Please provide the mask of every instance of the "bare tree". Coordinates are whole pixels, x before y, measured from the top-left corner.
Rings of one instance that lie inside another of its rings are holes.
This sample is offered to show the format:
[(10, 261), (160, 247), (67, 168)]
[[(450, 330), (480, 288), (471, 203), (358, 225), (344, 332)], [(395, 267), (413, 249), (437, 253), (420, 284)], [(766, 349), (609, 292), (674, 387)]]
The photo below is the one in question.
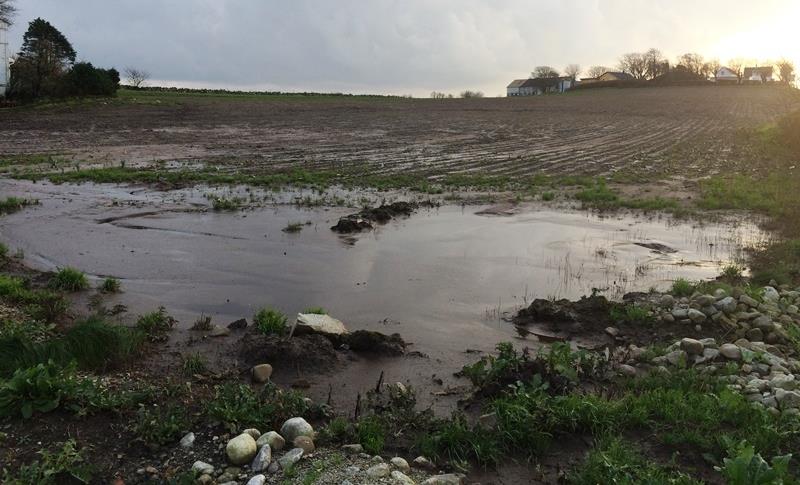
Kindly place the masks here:
[(720, 61), (716, 59), (712, 59), (704, 63), (702, 67), (702, 74), (707, 78), (717, 77), (716, 76), (722, 66), (721, 65)]
[(647, 68), (646, 61), (644, 54), (638, 53), (629, 53), (622, 56), (619, 63), (619, 68), (621, 71), (631, 75), (636, 79), (646, 79)]
[(779, 78), (781, 82), (786, 84), (790, 84), (794, 83), (795, 79), (795, 68), (794, 63), (786, 59), (782, 59), (776, 63), (776, 66), (778, 73)]
[(587, 73), (589, 77), (593, 78), (597, 78), (604, 74), (605, 73), (610, 71), (610, 69), (609, 68), (605, 66), (601, 66), (597, 65), (598, 66), (593, 66), (588, 69)]
[(13, 4), (13, 0), (0, 0), (0, 21), (10, 25), (12, 24), (12, 19), (16, 13), (16, 9)]
[(560, 76), (559, 72), (553, 68), (549, 66), (537, 66), (531, 74), (531, 78), (555, 78)]
[(571, 78), (573, 82), (575, 81), (582, 70), (578, 64), (570, 64), (565, 67), (564, 72), (565, 76)]
[(681, 66), (691, 73), (698, 75), (703, 75), (703, 70), (704, 60), (702, 55), (694, 53), (687, 53), (682, 55), (678, 59), (678, 65)]
[(745, 64), (746, 66), (747, 61), (741, 58), (736, 58), (728, 61), (727, 67), (735, 73), (738, 78), (739, 82), (743, 81), (742, 80)]
[(649, 79), (653, 79), (669, 72), (669, 63), (660, 50), (652, 48), (643, 54), (645, 66), (645, 76)]
[(126, 67), (124, 70), (124, 74), (127, 80), (131, 86), (138, 88), (142, 86), (150, 77), (150, 73), (144, 70), (136, 68), (130, 67)]
[(445, 99), (449, 96), (446, 93), (441, 92), (433, 91), (430, 96), (433, 99)]

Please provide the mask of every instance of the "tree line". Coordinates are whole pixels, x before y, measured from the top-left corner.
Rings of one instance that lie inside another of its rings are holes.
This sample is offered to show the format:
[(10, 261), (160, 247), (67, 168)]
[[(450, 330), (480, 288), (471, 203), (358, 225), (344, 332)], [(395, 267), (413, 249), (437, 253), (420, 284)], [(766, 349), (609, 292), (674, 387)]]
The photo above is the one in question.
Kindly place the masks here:
[[(718, 59), (705, 59), (702, 55), (695, 53), (686, 53), (679, 56), (673, 65), (660, 50), (652, 48), (644, 52), (634, 52), (625, 54), (621, 56), (615, 68), (599, 65), (592, 66), (585, 71), (589, 78), (598, 78), (607, 72), (616, 71), (625, 73), (637, 80), (651, 80), (674, 71), (683, 71), (699, 78), (708, 79), (714, 77), (723, 66)], [(742, 82), (745, 67), (771, 67), (777, 75), (780, 82), (791, 85), (795, 80), (795, 66), (791, 61), (784, 59), (774, 62), (770, 61), (760, 62), (750, 59), (737, 58), (729, 60), (725, 67), (729, 68)], [(536, 66), (531, 74), (531, 78), (552, 78), (561, 77), (562, 73), (550, 66)], [(583, 71), (578, 64), (570, 64), (563, 69), (563, 76), (571, 78), (574, 82)]]

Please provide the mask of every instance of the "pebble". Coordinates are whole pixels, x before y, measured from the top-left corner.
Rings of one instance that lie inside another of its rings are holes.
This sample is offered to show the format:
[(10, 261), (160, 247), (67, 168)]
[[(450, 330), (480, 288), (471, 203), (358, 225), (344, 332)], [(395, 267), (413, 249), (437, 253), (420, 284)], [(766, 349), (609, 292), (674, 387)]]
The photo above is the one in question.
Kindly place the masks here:
[(738, 361), (742, 359), (742, 354), (741, 349), (736, 345), (727, 343), (720, 346), (719, 351), (722, 356), (728, 359)]
[(464, 476), (459, 474), (446, 474), (444, 475), (439, 475), (431, 477), (424, 481), (421, 485), (459, 485), (463, 484)]
[(762, 296), (765, 301), (772, 302), (776, 302), (780, 300), (780, 295), (776, 289), (770, 286), (763, 287), (763, 294)]
[(194, 433), (193, 432), (189, 432), (181, 438), (180, 443), (179, 443), (182, 448), (191, 448), (194, 444), (196, 438)]

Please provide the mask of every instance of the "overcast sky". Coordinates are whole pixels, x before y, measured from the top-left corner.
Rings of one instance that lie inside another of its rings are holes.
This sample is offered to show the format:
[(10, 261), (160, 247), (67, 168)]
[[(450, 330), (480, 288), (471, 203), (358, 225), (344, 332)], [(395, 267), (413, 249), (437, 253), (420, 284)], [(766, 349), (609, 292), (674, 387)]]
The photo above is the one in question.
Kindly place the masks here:
[[(781, 27), (780, 20), (800, 15), (796, 0), (338, 0), (16, 0), (19, 12), (10, 34), (12, 53), (18, 50), (27, 22), (39, 16), (51, 22), (73, 43), (79, 58), (103, 67), (135, 66), (148, 70), (157, 82), (191, 86), (293, 90), (362, 92), (425, 95), (433, 90), (452, 92), (470, 88), (483, 90), (488, 95), (502, 94), (510, 79), (526, 77), (535, 65), (548, 64), (560, 69), (569, 63), (614, 66), (620, 54), (658, 46), (672, 59), (682, 52), (694, 51), (727, 59), (733, 49), (756, 50), (740, 54), (800, 58), (800, 51), (781, 53), (775, 43), (766, 44), (764, 33)], [(800, 49), (797, 36), (787, 28), (780, 40), (794, 40), (794, 49)]]

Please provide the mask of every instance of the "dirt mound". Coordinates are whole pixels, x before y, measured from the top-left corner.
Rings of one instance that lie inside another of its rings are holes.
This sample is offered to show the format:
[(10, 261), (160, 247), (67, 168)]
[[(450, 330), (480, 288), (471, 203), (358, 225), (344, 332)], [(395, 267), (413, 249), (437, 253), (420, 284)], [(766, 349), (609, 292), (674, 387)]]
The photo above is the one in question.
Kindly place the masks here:
[(406, 202), (396, 202), (394, 203), (380, 206), (375, 208), (366, 208), (359, 212), (340, 218), (337, 224), (330, 228), (335, 232), (346, 234), (373, 229), (376, 223), (383, 224), (398, 216), (409, 216), (418, 208), (417, 204)]
[(342, 337), (342, 343), (346, 345), (349, 349), (357, 353), (366, 354), (377, 356), (399, 356), (405, 354), (406, 343), (399, 334), (386, 335), (378, 332), (363, 330), (358, 330)]
[(242, 337), (239, 355), (241, 360), (249, 366), (265, 363), (269, 363), (277, 370), (281, 369), (295, 371), (318, 373), (329, 371), (339, 365), (340, 357), (332, 342), (322, 335), (314, 334), (299, 336), (288, 339), (274, 335), (264, 335), (256, 331), (249, 331)]

